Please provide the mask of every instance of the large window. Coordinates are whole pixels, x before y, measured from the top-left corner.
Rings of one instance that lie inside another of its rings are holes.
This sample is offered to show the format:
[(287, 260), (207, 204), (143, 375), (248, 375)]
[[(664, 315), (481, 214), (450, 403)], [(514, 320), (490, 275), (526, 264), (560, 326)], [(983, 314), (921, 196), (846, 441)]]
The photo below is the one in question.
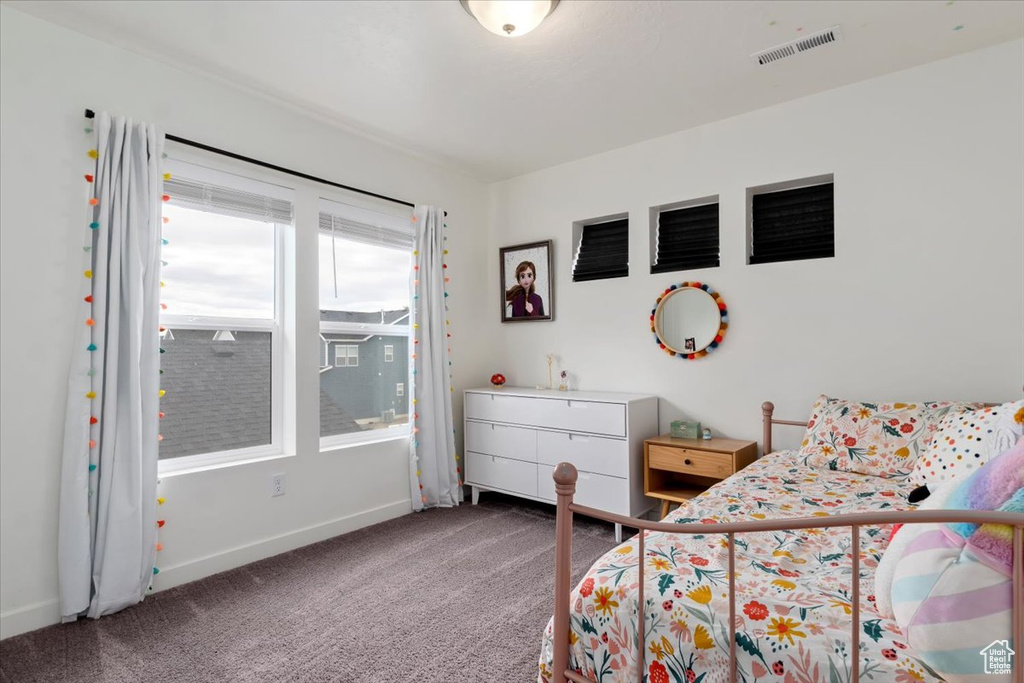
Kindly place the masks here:
[(320, 430), (322, 447), (408, 434), (409, 400), (404, 389), (409, 380), (411, 283), (413, 234), (408, 217), (402, 218), (321, 199), (319, 228), (320, 337), (323, 348), (321, 358), (335, 360), (320, 367)]
[(163, 471), (282, 452), (280, 324), (281, 228), (291, 222), (290, 190), (179, 162), (167, 162), (173, 178), (165, 183), (165, 192), (170, 198), (162, 210), (165, 217), (161, 299), (161, 388), (166, 392), (161, 401), (161, 442), (159, 452)]

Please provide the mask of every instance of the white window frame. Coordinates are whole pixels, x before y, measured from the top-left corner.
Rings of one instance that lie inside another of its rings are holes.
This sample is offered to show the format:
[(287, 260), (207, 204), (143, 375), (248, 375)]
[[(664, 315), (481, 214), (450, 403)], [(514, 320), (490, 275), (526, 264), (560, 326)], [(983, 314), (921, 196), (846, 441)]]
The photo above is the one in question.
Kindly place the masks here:
[[(159, 476), (191, 473), (267, 460), (325, 453), (361, 453), (361, 445), (409, 438), (412, 426), (408, 423), (354, 434), (320, 438), (318, 410), (320, 381), (311, 366), (320, 364), (297, 350), (312, 347), (318, 317), (317, 269), (300, 268), (298, 264), (317, 259), (318, 217), (325, 201), (363, 212), (369, 211), (406, 222), (410, 214), (408, 207), (365, 197), (168, 141), (165, 170), (177, 176), (260, 193), (270, 184), (276, 197), (290, 199), (293, 209), (293, 222), (278, 224), (275, 233), (275, 321), (161, 316), (167, 328), (222, 329), (272, 332), (272, 380), (271, 445), (189, 456), (159, 461)], [(365, 325), (360, 323), (322, 324), (320, 331), (365, 334), (374, 333), (405, 338), (412, 349), (412, 330), (407, 317), (397, 325)], [(319, 375), (331, 369), (327, 341), (318, 336), (317, 342), (324, 344), (322, 365)], [(412, 374), (408, 373), (405, 412), (411, 416)], [(208, 171), (208, 176), (183, 172), (182, 164)], [(232, 182), (218, 181), (217, 175), (228, 174)], [(407, 223), (409, 236), (413, 234), (412, 223)]]
[(399, 398), (404, 396), (405, 383), (397, 383), (396, 388), (396, 394)]
[(387, 363), (393, 362), (394, 356), (394, 345), (384, 345), (384, 362)]
[[(404, 318), (396, 324), (320, 321), (320, 335), (341, 334), (357, 334), (365, 337), (375, 335), (407, 338), (407, 348), (412, 348), (412, 327), (410, 323), (411, 311), (413, 301), (410, 281), (409, 303), (410, 307), (410, 316)], [(383, 428), (351, 433), (325, 436), (320, 437), (320, 452), (337, 450), (345, 447), (395, 439), (408, 438), (411, 434), (411, 424), (408, 422)], [(397, 213), (388, 214), (381, 210), (380, 205), (369, 205), (363, 202), (353, 202), (352, 198), (321, 193), (320, 210), (325, 211), (325, 203), (330, 205), (329, 210), (335, 215), (343, 215), (349, 208), (355, 218), (365, 217), (367, 210), (382, 214), (397, 217)], [(411, 415), (411, 405), (407, 404), (404, 414)], [(413, 236), (414, 232), (409, 222), (409, 234)], [(407, 384), (411, 379), (411, 375), (407, 375)], [(408, 222), (407, 212), (403, 221)]]
[[(167, 475), (285, 456), (285, 428), (284, 424), (286, 371), (282, 322), (285, 314), (284, 297), (285, 288), (284, 275), (285, 234), (290, 225), (274, 223), (274, 317), (269, 319), (181, 315), (161, 312), (159, 320), (161, 325), (171, 332), (175, 329), (220, 330), (269, 332), (271, 336), (271, 370), (270, 375), (271, 407), (271, 443), (262, 445), (179, 457), (158, 461), (158, 476)], [(251, 174), (245, 174), (246, 168), (223, 171), (232, 177), (228, 180), (220, 180), (221, 173), (212, 169), (208, 172), (218, 178), (218, 184), (248, 191), (261, 192), (267, 182), (253, 178), (251, 186), (245, 182)]]

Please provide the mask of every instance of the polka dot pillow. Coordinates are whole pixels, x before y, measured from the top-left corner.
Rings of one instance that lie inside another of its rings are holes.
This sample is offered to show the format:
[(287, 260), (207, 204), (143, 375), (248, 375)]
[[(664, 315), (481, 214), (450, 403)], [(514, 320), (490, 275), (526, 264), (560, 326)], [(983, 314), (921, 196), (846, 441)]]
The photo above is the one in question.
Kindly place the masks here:
[(915, 465), (911, 480), (918, 486), (925, 485), (934, 490), (939, 484), (969, 474), (992, 458), (1009, 449), (1021, 436), (1024, 429), (1024, 400), (965, 412), (950, 412), (942, 420), (937, 433)]
[(813, 406), (808, 428), (799, 453), (808, 466), (877, 476), (885, 478), (899, 478), (908, 476), (934, 433), (929, 406), (923, 403), (888, 403), (856, 402), (832, 398), (822, 395)]

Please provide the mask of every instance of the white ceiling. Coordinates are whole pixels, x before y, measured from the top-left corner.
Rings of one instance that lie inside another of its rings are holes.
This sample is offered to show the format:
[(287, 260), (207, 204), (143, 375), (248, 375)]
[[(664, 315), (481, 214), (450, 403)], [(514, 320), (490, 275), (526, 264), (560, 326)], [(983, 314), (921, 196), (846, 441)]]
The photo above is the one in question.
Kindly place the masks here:
[[(414, 0), (322, 2), (292, 1), (5, 2), (17, 9), (180, 66), (205, 71), (327, 118), (340, 125), (427, 156), (486, 181), (507, 178), (785, 101), (1024, 36), (1024, 3), (1018, 1), (802, 2), (691, 2), (607, 0), (564, 0), (535, 32), (513, 40), (495, 36), (476, 23), (455, 0)], [(766, 66), (755, 65), (749, 54), (837, 24), (841, 25), (843, 41)]]

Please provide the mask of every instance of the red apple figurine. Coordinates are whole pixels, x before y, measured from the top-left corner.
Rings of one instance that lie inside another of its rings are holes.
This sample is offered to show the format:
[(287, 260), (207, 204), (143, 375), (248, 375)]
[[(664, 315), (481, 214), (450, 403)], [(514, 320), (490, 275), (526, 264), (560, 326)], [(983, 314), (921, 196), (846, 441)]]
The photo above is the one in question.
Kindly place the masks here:
[(497, 373), (492, 376), (490, 380), (492, 385), (497, 388), (505, 384), (506, 378), (501, 373)]

